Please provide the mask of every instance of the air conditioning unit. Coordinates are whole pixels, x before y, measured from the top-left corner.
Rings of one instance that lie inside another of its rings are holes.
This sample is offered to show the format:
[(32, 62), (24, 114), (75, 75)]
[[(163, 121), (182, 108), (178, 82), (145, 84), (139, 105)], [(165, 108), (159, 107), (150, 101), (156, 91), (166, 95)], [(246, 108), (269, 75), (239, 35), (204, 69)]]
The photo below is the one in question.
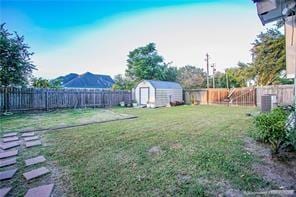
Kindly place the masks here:
[(273, 94), (267, 94), (262, 96), (261, 97), (261, 111), (264, 112), (270, 112), (273, 108), (277, 107), (277, 96)]

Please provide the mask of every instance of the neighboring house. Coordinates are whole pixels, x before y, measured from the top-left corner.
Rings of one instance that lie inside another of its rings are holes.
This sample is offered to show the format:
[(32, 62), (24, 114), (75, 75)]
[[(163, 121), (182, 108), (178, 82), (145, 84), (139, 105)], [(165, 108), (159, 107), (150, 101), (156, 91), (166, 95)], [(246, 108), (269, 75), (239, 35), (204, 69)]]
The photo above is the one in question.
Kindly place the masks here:
[(85, 73), (81, 75), (80, 75), (73, 73), (70, 74), (63, 77), (59, 77), (58, 79), (61, 80), (62, 86), (65, 88), (86, 88), (105, 89), (111, 89), (114, 83), (113, 79), (110, 76), (106, 75), (95, 74), (88, 72)]
[(138, 104), (141, 105), (147, 105), (147, 104), (151, 107), (157, 107), (166, 106), (172, 102), (177, 102), (175, 101), (182, 102), (183, 100), (183, 90), (180, 84), (175, 82), (164, 81), (148, 80), (144, 80), (137, 85), (134, 90), (134, 97)]

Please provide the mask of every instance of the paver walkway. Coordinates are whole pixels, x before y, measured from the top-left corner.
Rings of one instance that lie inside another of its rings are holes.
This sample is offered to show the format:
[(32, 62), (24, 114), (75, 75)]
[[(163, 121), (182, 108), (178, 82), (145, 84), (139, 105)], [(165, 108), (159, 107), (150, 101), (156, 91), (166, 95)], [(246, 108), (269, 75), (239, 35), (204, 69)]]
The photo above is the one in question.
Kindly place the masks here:
[(5, 150), (8, 149), (15, 147), (20, 145), (20, 142), (18, 141), (14, 141), (16, 142), (10, 142), (2, 143), (0, 144), (0, 148)]
[(25, 143), (26, 148), (28, 148), (36, 146), (42, 145), (42, 144), (40, 140), (36, 140), (34, 141), (29, 141)]
[(25, 180), (30, 180), (41, 176), (46, 174), (50, 172), (47, 168), (43, 167), (39, 168), (38, 168), (25, 173), (23, 173), (23, 176), (27, 179)]
[(35, 135), (35, 133), (33, 132), (27, 132), (29, 133), (24, 133), (20, 136), (25, 137), (31, 137)]
[[(18, 151), (17, 147), (21, 145), (21, 140), (25, 141), (25, 146), (26, 148), (38, 146), (42, 145), (39, 135), (35, 135), (35, 132), (28, 132), (21, 135), (22, 139), (19, 139), (18, 134), (19, 133), (13, 132), (9, 133), (4, 134), (0, 143), (0, 168), (16, 164), (17, 160)], [(54, 187), (54, 184), (47, 185), (43, 185), (29, 189), (25, 195), (27, 197), (50, 197)], [(28, 172), (23, 173), (23, 175), (27, 181), (40, 177), (51, 172), (45, 167), (39, 167), (41, 168), (34, 169)], [(16, 173), (18, 169), (14, 168), (9, 170), (0, 171), (0, 181), (13, 178)], [(39, 156), (25, 160), (25, 167), (41, 163), (47, 161), (43, 156)], [(6, 196), (13, 188), (11, 187), (0, 188), (0, 197)], [(17, 148), (13, 150), (6, 150), (15, 147)]]
[(16, 162), (16, 157), (12, 158), (11, 158), (0, 160), (0, 167), (3, 167), (15, 164)]
[(37, 187), (29, 189), (28, 191), (25, 195), (25, 197), (50, 197), (52, 191), (54, 187), (54, 184), (50, 184), (48, 185), (44, 185)]
[(13, 133), (6, 133), (2, 136), (5, 137), (9, 137), (16, 136), (18, 134), (15, 132), (11, 132)]
[(10, 151), (5, 151), (0, 153), (0, 159), (6, 158), (10, 157), (15, 156), (18, 154), (18, 150), (8, 150)]
[(20, 139), (16, 136), (12, 136), (14, 137), (9, 137), (3, 138), (3, 142), (7, 143), (6, 142), (16, 141)]
[(36, 157), (25, 160), (25, 165), (28, 166), (44, 162), (45, 161), (47, 160), (43, 157), (45, 156), (39, 156), (37, 157)]
[(1, 180), (11, 179), (13, 177), (17, 170), (17, 168), (13, 169), (0, 172), (0, 180), (3, 181)]
[(24, 139), (25, 141), (29, 141), (38, 140), (39, 138), (39, 136), (33, 136), (29, 137), (25, 137)]
[(1, 188), (0, 191), (0, 197), (4, 197), (9, 193), (12, 188), (13, 187), (4, 187), (6, 188)]

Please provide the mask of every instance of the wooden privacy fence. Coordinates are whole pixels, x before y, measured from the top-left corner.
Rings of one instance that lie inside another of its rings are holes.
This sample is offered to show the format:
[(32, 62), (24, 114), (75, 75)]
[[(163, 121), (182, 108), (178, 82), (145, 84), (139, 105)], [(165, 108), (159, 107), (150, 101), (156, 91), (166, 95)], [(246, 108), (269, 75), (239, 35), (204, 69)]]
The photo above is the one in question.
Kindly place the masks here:
[(268, 86), (258, 87), (256, 88), (257, 94), (257, 99), (256, 97), (257, 102), (257, 106), (261, 107), (261, 96), (267, 94), (273, 94), (277, 96), (277, 103), (281, 105), (292, 105), (294, 100), (294, 86), (292, 85), (277, 85), (273, 86)]
[(184, 90), (184, 100), (186, 104), (191, 104), (197, 101), (201, 104), (220, 104), (235, 105), (252, 106), (256, 106), (261, 107), (261, 96), (268, 94), (272, 94), (276, 95), (277, 99), (277, 103), (280, 105), (289, 105), (293, 104), (294, 97), (293, 92), (293, 85), (278, 85), (274, 86), (254, 87), (237, 88), (229, 89), (218, 88), (216, 89), (209, 88), (211, 89), (204, 89)]
[(95, 107), (109, 107), (119, 105), (120, 102), (131, 103), (132, 96), (130, 91), (114, 91), (110, 90), (88, 89), (48, 89), (26, 88), (15, 88), (11, 87), (7, 88), (0, 88), (0, 112), (7, 111), (14, 112), (19, 111), (42, 110), (56, 109), (61, 108), (72, 108)]

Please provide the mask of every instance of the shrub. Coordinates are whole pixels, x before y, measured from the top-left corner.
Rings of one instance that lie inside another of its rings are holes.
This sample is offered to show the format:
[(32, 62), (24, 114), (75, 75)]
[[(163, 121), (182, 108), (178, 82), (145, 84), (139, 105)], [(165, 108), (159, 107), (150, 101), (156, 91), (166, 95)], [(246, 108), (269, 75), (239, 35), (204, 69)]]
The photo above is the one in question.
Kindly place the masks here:
[(287, 133), (286, 127), (285, 127), (287, 119), (287, 114), (284, 109), (280, 108), (275, 108), (269, 113), (263, 113), (255, 117), (256, 134), (255, 135), (257, 139), (266, 143), (270, 143), (271, 145), (272, 150), (274, 153), (278, 153), (279, 149), (286, 139)]
[(296, 133), (295, 122), (296, 112), (293, 112), (289, 115), (287, 125), (286, 124), (287, 129), (287, 144), (293, 146), (294, 150), (296, 150)]

